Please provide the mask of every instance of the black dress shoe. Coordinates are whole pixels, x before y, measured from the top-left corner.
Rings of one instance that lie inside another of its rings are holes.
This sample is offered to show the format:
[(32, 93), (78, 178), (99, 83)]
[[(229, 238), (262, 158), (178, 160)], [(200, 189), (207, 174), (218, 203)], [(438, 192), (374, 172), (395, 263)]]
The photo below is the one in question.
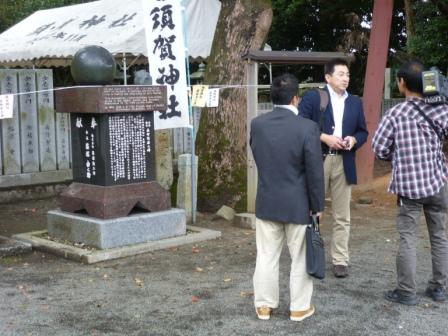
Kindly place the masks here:
[(418, 302), (417, 297), (415, 294), (406, 294), (402, 291), (398, 289), (394, 289), (396, 290), (387, 291), (385, 294), (385, 299), (389, 301), (398, 303), (411, 306), (417, 305)]
[(335, 277), (340, 278), (344, 278), (348, 276), (348, 267), (344, 265), (333, 265), (333, 272)]
[(436, 287), (434, 288), (428, 287), (425, 292), (425, 294), (437, 302), (442, 302), (446, 300), (447, 299), (447, 295), (446, 290), (442, 287)]

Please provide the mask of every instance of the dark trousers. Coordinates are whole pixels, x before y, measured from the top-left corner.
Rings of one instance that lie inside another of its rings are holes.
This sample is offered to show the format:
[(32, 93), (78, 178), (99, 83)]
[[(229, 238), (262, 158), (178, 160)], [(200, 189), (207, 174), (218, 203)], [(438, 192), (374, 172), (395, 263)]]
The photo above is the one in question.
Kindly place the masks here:
[(448, 241), (445, 228), (447, 216), (448, 187), (445, 185), (440, 192), (433, 196), (420, 199), (411, 199), (399, 197), (397, 217), (397, 230), (400, 236), (398, 253), (396, 259), (398, 289), (412, 294), (416, 294), (416, 268), (417, 264), (416, 249), (421, 212), (423, 210), (426, 221), (431, 246), (432, 268), (432, 276), (429, 282), (429, 287), (446, 287), (447, 283), (448, 263)]

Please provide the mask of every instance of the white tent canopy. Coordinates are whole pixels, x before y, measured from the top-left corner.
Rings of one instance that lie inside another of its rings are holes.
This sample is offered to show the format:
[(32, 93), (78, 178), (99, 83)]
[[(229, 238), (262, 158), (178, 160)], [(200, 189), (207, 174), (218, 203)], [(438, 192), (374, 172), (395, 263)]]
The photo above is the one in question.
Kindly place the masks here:
[[(131, 56), (139, 57), (139, 61), (146, 60), (147, 52), (142, 11), (142, 0), (101, 0), (88, 3), (38, 11), (28, 17), (0, 35), (0, 64), (8, 66), (35, 66), (39, 67), (66, 66), (70, 64), (71, 57), (81, 48), (88, 45), (99, 45), (104, 47), (116, 57)], [(221, 4), (219, 0), (186, 0), (187, 40), (190, 57), (195, 59), (208, 57), (213, 39), (216, 25), (219, 15)]]

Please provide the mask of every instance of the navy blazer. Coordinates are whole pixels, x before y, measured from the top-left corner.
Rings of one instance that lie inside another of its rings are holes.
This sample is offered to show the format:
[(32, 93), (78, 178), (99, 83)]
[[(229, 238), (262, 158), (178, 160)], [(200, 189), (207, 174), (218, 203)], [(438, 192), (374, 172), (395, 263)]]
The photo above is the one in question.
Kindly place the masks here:
[(287, 109), (277, 107), (272, 111), (254, 118), (251, 123), (250, 144), (258, 171), (258, 180), (256, 202), (256, 218), (286, 223), (307, 224), (311, 222), (310, 211), (321, 212), (324, 208), (324, 180), (322, 156), (320, 152), (320, 132), (317, 124), (304, 118), (296, 116), (293, 112)]
[[(357, 184), (355, 156), (356, 150), (360, 148), (366, 141), (368, 136), (368, 132), (365, 119), (362, 102), (360, 98), (349, 93), (345, 103), (342, 125), (342, 137), (351, 136), (355, 137), (357, 142), (353, 148), (349, 151), (343, 151), (343, 163), (345, 176), (348, 184)], [(303, 97), (299, 106), (299, 115), (314, 121), (320, 124), (320, 96), (317, 90), (309, 90)], [(332, 135), (334, 131), (334, 122), (332, 106), (329, 98), (328, 106), (324, 112), (323, 121), (323, 125), (321, 125), (321, 132)], [(322, 142), (322, 152), (328, 151), (328, 146)], [(325, 87), (325, 91), (329, 94), (327, 87)]]

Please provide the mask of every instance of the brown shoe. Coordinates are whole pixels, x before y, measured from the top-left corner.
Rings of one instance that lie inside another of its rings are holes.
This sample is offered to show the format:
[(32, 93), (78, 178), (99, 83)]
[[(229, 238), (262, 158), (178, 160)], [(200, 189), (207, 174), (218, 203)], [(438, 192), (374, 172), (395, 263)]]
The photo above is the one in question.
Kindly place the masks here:
[(309, 309), (302, 311), (290, 311), (290, 319), (293, 321), (301, 321), (314, 314), (315, 310), (315, 308), (312, 304)]
[(333, 272), (335, 277), (340, 278), (344, 278), (348, 276), (349, 275), (348, 271), (348, 267), (344, 265), (333, 265)]
[(272, 308), (265, 306), (261, 306), (263, 307), (256, 307), (256, 312), (259, 319), (264, 320), (269, 320), (272, 313)]

